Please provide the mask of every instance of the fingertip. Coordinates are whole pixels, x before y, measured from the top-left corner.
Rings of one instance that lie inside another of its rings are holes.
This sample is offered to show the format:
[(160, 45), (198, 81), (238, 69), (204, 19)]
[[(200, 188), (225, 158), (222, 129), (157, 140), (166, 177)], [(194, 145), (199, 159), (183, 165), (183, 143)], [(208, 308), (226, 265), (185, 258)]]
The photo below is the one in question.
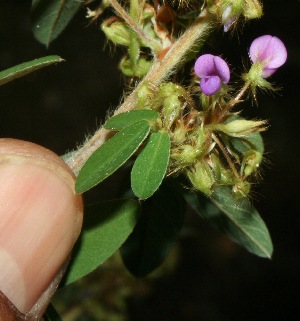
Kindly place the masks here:
[(0, 281), (0, 289), (17, 308), (21, 312), (26, 314), (50, 285), (65, 261), (80, 233), (83, 216), (83, 210), (82, 197), (75, 193), (75, 177), (71, 170), (58, 155), (36, 144), (12, 139), (0, 139), (0, 201), (2, 205), (0, 209), (0, 264), (1, 268)]

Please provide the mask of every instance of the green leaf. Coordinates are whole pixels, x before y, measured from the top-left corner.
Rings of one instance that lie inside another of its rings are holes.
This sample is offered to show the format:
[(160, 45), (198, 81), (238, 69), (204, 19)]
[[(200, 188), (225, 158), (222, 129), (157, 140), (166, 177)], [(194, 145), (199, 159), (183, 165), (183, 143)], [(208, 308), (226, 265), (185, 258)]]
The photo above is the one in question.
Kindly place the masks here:
[(247, 198), (236, 199), (230, 187), (218, 187), (211, 196), (211, 202), (198, 193), (190, 193), (185, 197), (189, 203), (200, 216), (206, 220), (216, 228), (225, 234), (234, 241), (248, 250), (248, 251), (261, 257), (271, 258), (273, 250), (272, 242), (267, 228), (263, 220)]
[(145, 199), (153, 195), (154, 192), (158, 189), (162, 182), (165, 176), (168, 165), (170, 153), (170, 139), (169, 135), (165, 132), (155, 132), (157, 133), (152, 133), (146, 145), (136, 160), (133, 166), (131, 174), (131, 183), (132, 189), (135, 195), (141, 199)]
[(232, 145), (235, 150), (241, 153), (243, 153), (251, 149), (253, 149), (261, 153), (262, 155), (264, 152), (264, 145), (262, 137), (259, 133), (252, 133), (245, 137), (239, 138), (230, 137), (230, 141)]
[(104, 128), (117, 131), (121, 130), (125, 127), (132, 124), (142, 120), (154, 121), (155, 120), (159, 117), (159, 113), (153, 110), (148, 110), (144, 109), (146, 110), (138, 110), (128, 111), (117, 115), (111, 118), (104, 124)]
[(150, 127), (147, 121), (141, 121), (126, 127), (115, 135), (93, 153), (81, 169), (78, 175), (75, 188), (77, 193), (82, 193), (86, 191), (102, 181), (114, 172), (128, 160), (146, 138), (150, 130)]
[(43, 317), (43, 320), (48, 321), (63, 321), (59, 314), (51, 303), (50, 303), (47, 308)]
[(69, 284), (81, 278), (94, 270), (112, 255), (123, 243), (132, 231), (139, 217), (139, 203), (132, 200), (115, 200), (88, 207), (85, 215), (82, 235), (80, 240), (76, 244), (73, 251), (73, 258), (70, 265), (63, 283), (63, 285)]
[(120, 249), (123, 261), (130, 272), (137, 277), (143, 277), (150, 273), (160, 265), (164, 260), (177, 239), (183, 223), (186, 203), (181, 195), (164, 184), (154, 196), (148, 200), (142, 203), (142, 213), (140, 218), (132, 233)]
[(64, 61), (63, 60), (63, 59), (58, 56), (52, 55), (54, 56), (48, 56), (40, 58), (20, 64), (0, 72), (0, 85), (7, 83), (16, 79), (24, 76), (35, 71), (53, 64)]
[(81, 1), (75, 0), (32, 0), (32, 27), (35, 38), (40, 42), (48, 47), (51, 42), (58, 37), (68, 24), (81, 6)]

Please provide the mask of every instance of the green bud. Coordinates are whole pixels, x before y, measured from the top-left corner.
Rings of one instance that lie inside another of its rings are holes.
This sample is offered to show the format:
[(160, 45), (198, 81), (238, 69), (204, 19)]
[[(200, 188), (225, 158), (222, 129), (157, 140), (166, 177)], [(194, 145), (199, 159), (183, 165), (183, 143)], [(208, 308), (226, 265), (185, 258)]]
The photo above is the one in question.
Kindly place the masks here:
[(163, 101), (162, 116), (164, 125), (169, 130), (175, 121), (180, 115), (181, 110), (182, 106), (182, 102), (179, 98), (186, 96), (186, 92), (184, 88), (174, 83), (169, 82), (167, 83), (161, 83), (160, 88), (158, 95), (158, 100)]
[(198, 190), (204, 193), (205, 195), (210, 196), (212, 193), (212, 189), (214, 182), (215, 182), (213, 173), (207, 162), (204, 160), (197, 162), (188, 172), (187, 170), (187, 175), (191, 182), (194, 187)]
[(236, 21), (237, 21), (243, 10), (243, 8), (244, 0), (225, 0), (221, 1), (221, 19), (222, 23), (224, 26), (224, 32), (227, 32)]
[(244, 10), (244, 14), (245, 18), (250, 19), (260, 18), (263, 15), (262, 6), (259, 0), (245, 0)]
[(196, 128), (194, 135), (195, 136), (190, 138), (193, 139), (193, 140), (195, 144), (195, 148), (197, 151), (198, 155), (203, 157), (209, 153), (213, 148), (214, 143), (211, 138), (211, 132), (210, 130), (206, 130), (205, 125), (204, 127), (200, 125), (198, 128)]
[(185, 126), (182, 121), (179, 121), (177, 124), (176, 128), (173, 130), (172, 135), (172, 141), (175, 145), (179, 145), (183, 143), (186, 140), (187, 136), (187, 130)]
[(162, 111), (163, 119), (164, 126), (168, 129), (170, 129), (173, 124), (180, 115), (182, 104), (177, 95), (171, 95), (170, 97), (166, 98), (165, 99), (163, 105)]
[(235, 120), (226, 124), (218, 124), (212, 125), (212, 129), (221, 131), (232, 137), (241, 137), (249, 135), (250, 133), (263, 131), (267, 128), (263, 127), (266, 123), (266, 121), (256, 121), (241, 119), (238, 120)]
[(230, 8), (230, 12), (227, 18), (238, 15), (242, 12), (245, 0), (224, 0), (222, 1), (221, 2), (222, 14), (224, 17), (224, 12)]
[(193, 164), (195, 162), (196, 158), (198, 155), (197, 151), (193, 146), (186, 144), (185, 144), (173, 150), (171, 154), (171, 158), (176, 161), (177, 164), (185, 166)]
[(137, 93), (137, 96), (136, 109), (155, 109), (156, 105), (154, 104), (155, 102), (154, 100), (156, 92), (158, 88), (152, 84), (146, 81), (141, 84), (139, 89)]
[(112, 19), (108, 19), (101, 24), (101, 30), (105, 33), (106, 37), (114, 43), (120, 45), (129, 46), (130, 42), (130, 36), (131, 32), (129, 28), (125, 23), (118, 20), (114, 20), (112, 23)]
[(121, 61), (119, 67), (123, 73), (127, 76), (132, 77), (137, 77), (141, 78), (145, 76), (149, 70), (152, 64), (152, 62), (147, 60), (146, 59), (141, 57), (137, 61), (136, 65), (134, 67), (132, 64), (130, 59), (124, 58)]
[(240, 180), (242, 181), (240, 181), (236, 182), (232, 189), (232, 190), (237, 198), (237, 199), (245, 197), (249, 194), (251, 186), (249, 182)]
[(170, 95), (185, 96), (186, 96), (186, 92), (184, 88), (181, 86), (177, 84), (170, 82), (166, 82), (168, 83), (162, 83), (160, 86), (160, 90), (159, 95), (163, 97), (169, 97)]
[(257, 151), (253, 150), (249, 150), (243, 154), (243, 158), (242, 163), (241, 172), (243, 172), (245, 177), (246, 177), (257, 171), (263, 158), (261, 153)]

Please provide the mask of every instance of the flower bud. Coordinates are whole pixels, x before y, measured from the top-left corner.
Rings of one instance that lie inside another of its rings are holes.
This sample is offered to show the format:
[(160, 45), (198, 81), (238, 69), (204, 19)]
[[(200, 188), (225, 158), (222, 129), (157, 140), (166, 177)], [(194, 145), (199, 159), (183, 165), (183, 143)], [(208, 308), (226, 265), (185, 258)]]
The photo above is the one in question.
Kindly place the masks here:
[(130, 30), (128, 26), (125, 23), (118, 20), (110, 21), (113, 19), (109, 19), (105, 21), (104, 21), (101, 26), (101, 30), (105, 33), (106, 37), (114, 43), (120, 45), (129, 46), (130, 44)]
[(223, 132), (230, 136), (235, 137), (240, 137), (248, 135), (251, 133), (255, 132), (259, 132), (265, 130), (265, 127), (263, 127), (266, 123), (266, 121), (256, 121), (241, 119), (237, 120), (235, 120), (230, 122), (226, 124), (219, 124), (213, 125), (213, 129), (215, 129)]
[(213, 173), (207, 162), (203, 160), (196, 163), (191, 170), (187, 171), (187, 175), (191, 182), (194, 187), (198, 190), (204, 193), (205, 195), (210, 196), (212, 192), (212, 187), (215, 181), (214, 178)]
[(166, 128), (170, 129), (173, 124), (180, 115), (182, 104), (177, 95), (172, 95), (166, 98), (165, 98), (162, 110), (163, 119), (163, 123)]
[(174, 122), (179, 118), (181, 111), (182, 106), (182, 102), (180, 98), (186, 96), (186, 92), (184, 88), (174, 83), (169, 82), (167, 83), (162, 83), (160, 86), (160, 90), (158, 96), (158, 100), (164, 101), (163, 102), (162, 114), (163, 122), (164, 126), (168, 129), (170, 129)]
[(246, 177), (256, 172), (263, 158), (261, 153), (257, 151), (253, 150), (249, 150), (243, 154), (242, 167), (242, 172), (243, 172), (245, 177)]
[(185, 125), (182, 121), (179, 120), (177, 123), (177, 125), (175, 128), (172, 132), (172, 141), (175, 145), (179, 145), (183, 143), (186, 139), (188, 132)]
[[(0, 139), (0, 240), (0, 264), (1, 268), (0, 281), (0, 290), (4, 295), (0, 304), (0, 321), (21, 320), (24, 316), (39, 320), (56, 288), (63, 274), (62, 270), (66, 265), (66, 260), (81, 230), (83, 212), (81, 196), (75, 194), (74, 186), (75, 178), (72, 172), (59, 156), (48, 150), (32, 143), (10, 139)], [(10, 318), (7, 314), (13, 314)]]
[(194, 163), (198, 154), (197, 150), (192, 146), (187, 144), (183, 144), (172, 152), (171, 158), (175, 160), (179, 164), (181, 164), (185, 166), (190, 165)]
[(244, 0), (226, 0), (222, 2), (222, 12), (221, 16), (222, 20), (222, 24), (224, 25), (224, 32), (227, 32), (240, 15), (242, 13), (243, 9)]
[(140, 87), (137, 93), (136, 105), (136, 109), (155, 109), (156, 105), (154, 105), (154, 101), (155, 95), (158, 89), (153, 85), (149, 82), (145, 81), (140, 85)]
[(245, 197), (249, 194), (251, 186), (249, 182), (240, 180), (241, 181), (237, 181), (235, 185), (233, 186), (232, 190), (234, 193), (237, 199), (239, 199)]
[(260, 18), (263, 14), (262, 7), (261, 3), (257, 0), (245, 0), (244, 9), (244, 14), (245, 18), (249, 19), (253, 19)]
[(136, 64), (134, 66), (131, 61), (131, 60), (124, 57), (121, 61), (119, 65), (119, 67), (123, 74), (130, 77), (136, 77), (140, 78), (145, 76), (149, 70), (152, 64), (152, 62), (145, 59), (146, 58), (141, 57), (138, 59)]

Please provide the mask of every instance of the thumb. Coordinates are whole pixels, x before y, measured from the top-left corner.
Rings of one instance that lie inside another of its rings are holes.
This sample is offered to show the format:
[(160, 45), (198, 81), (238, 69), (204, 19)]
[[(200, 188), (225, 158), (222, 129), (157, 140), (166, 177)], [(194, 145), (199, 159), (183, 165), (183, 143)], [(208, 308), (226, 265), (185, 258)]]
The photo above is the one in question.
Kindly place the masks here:
[(37, 320), (44, 311), (63, 274), (62, 270), (66, 266), (65, 262), (81, 230), (83, 211), (81, 196), (75, 194), (74, 186), (75, 178), (72, 172), (59, 156), (44, 148), (32, 143), (10, 139), (0, 139), (0, 282), (0, 321)]

